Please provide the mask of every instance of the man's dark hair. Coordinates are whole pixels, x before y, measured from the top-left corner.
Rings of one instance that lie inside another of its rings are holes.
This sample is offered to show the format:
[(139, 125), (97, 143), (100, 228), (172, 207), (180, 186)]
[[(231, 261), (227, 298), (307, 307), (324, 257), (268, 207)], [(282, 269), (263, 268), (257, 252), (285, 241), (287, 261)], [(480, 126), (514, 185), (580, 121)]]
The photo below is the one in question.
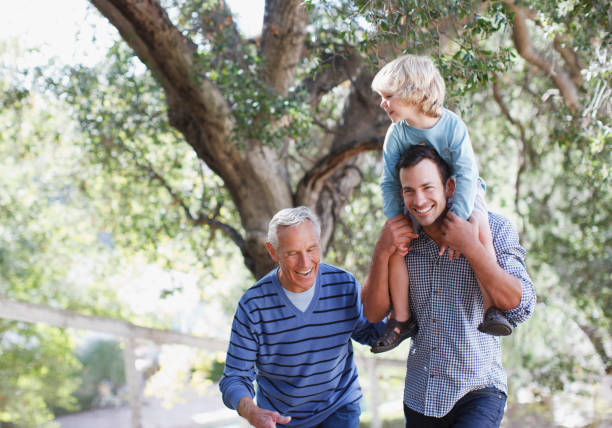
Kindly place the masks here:
[(451, 176), (451, 170), (447, 163), (439, 156), (435, 149), (429, 146), (421, 145), (411, 145), (401, 155), (396, 167), (398, 174), (401, 169), (411, 167), (416, 165), (425, 159), (430, 159), (436, 164), (439, 173), (442, 180), (442, 184), (445, 185), (447, 181)]

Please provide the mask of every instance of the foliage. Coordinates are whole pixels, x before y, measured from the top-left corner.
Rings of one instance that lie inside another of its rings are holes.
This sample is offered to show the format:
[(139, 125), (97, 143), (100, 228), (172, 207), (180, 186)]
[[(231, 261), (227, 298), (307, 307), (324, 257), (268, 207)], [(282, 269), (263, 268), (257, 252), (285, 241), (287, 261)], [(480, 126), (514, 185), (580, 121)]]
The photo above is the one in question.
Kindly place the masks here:
[(44, 326), (34, 326), (18, 322), (0, 320), (0, 351), (3, 355), (0, 359), (0, 422), (12, 423), (20, 427), (28, 428), (51, 427), (56, 426), (51, 422), (53, 418), (52, 408), (71, 410), (77, 409), (77, 402), (71, 394), (77, 387), (80, 381), (73, 376), (80, 370), (80, 364), (71, 354), (73, 344), (68, 335), (58, 329)]
[[(110, 234), (118, 251), (125, 257), (134, 252), (148, 255), (148, 260), (158, 262), (168, 268), (185, 269), (191, 263), (201, 264), (202, 260), (181, 260), (169, 256), (168, 246), (173, 246), (178, 253), (199, 252), (203, 246), (215, 254), (223, 254), (222, 245), (213, 245), (213, 240), (219, 236), (215, 230), (198, 227), (198, 214), (212, 212), (224, 218), (233, 219), (235, 210), (221, 180), (199, 160), (194, 152), (168, 123), (167, 110), (161, 90), (149, 73), (137, 66), (136, 60), (122, 44), (115, 44), (108, 53), (107, 61), (94, 68), (78, 67), (63, 70), (59, 77), (47, 77), (47, 84), (66, 102), (85, 134), (82, 143), (87, 155), (86, 159), (96, 171), (91, 180), (81, 183), (81, 188), (93, 205), (105, 230)], [(90, 103), (91, 98), (99, 101), (94, 104)]]
[[(85, 345), (83, 349), (77, 350), (76, 354), (83, 368), (78, 377), (82, 382), (80, 387), (74, 394), (79, 402), (81, 409), (89, 409), (93, 407), (103, 407), (104, 403), (103, 399), (106, 396), (116, 395), (120, 387), (125, 385), (125, 378), (123, 352), (118, 341), (114, 340), (95, 340)], [(106, 390), (100, 391), (101, 388)]]
[[(275, 92), (264, 80), (259, 40), (238, 37), (233, 19), (220, 1), (163, 1), (176, 26), (194, 43), (193, 81), (211, 81), (227, 102), (234, 127), (228, 144), (246, 149), (255, 142), (277, 154), (293, 190), (311, 167), (332, 149), (346, 118), (347, 102), (356, 92), (363, 100), (373, 95), (357, 85), (357, 72), (372, 72), (383, 62), (403, 52), (432, 55), (447, 82), (447, 105), (461, 114), (468, 127), (488, 189), (488, 204), (518, 224), (540, 303), (533, 319), (508, 340), (504, 356), (515, 387), (538, 384), (543, 394), (610, 369), (611, 285), (610, 113), (609, 3), (597, 1), (456, 2), (398, 0), (306, 1), (311, 19), (296, 76), (286, 95)], [(110, 266), (129, 263), (138, 253), (167, 268), (200, 273), (203, 299), (218, 299), (210, 285), (227, 272), (236, 272), (238, 250), (220, 227), (227, 224), (244, 237), (249, 234), (228, 186), (185, 135), (170, 125), (172, 115), (160, 77), (145, 68), (122, 41), (111, 48), (104, 63), (96, 66), (38, 70), (48, 86), (0, 81), (0, 175), (7, 178), (0, 202), (0, 292), (9, 297), (107, 315), (129, 317), (129, 313), (102, 284)], [(379, 158), (361, 156), (346, 165), (358, 171), (361, 182), (353, 194), (334, 194), (333, 201), (341, 206), (326, 261), (347, 268), (363, 281), (382, 219), (378, 186)], [(527, 27), (533, 50), (557, 68), (555, 73), (544, 71), (525, 58), (513, 39), (516, 29), (514, 6), (528, 13)], [(328, 80), (320, 94), (306, 93), (310, 86), (357, 50), (361, 62), (341, 78)], [(218, 290), (230, 312), (241, 290), (252, 281), (243, 271)], [(566, 70), (577, 91), (578, 107), (571, 107), (552, 77)], [(87, 260), (86, 279), (74, 266)], [(331, 177), (323, 187), (333, 194), (335, 183)], [(38, 333), (34, 327), (17, 331), (24, 336)], [(372, 123), (372, 128), (384, 132), (387, 122)], [(69, 127), (71, 117), (78, 121), (78, 131)], [(588, 355), (570, 345), (581, 342)], [(34, 414), (48, 416), (42, 405)], [(546, 347), (532, 347), (539, 337)], [(563, 334), (548, 334), (551, 325)], [(29, 369), (18, 364), (16, 374)], [(168, 297), (181, 288), (166, 291)]]

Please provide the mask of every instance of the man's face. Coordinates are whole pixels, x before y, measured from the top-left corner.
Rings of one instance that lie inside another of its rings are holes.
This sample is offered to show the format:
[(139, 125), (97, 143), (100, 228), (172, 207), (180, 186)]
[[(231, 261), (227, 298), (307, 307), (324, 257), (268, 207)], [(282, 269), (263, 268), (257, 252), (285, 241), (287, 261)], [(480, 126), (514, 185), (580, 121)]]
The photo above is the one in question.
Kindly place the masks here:
[(447, 198), (451, 196), (454, 190), (454, 179), (448, 179), (446, 186), (443, 185), (441, 177), (436, 165), (431, 159), (424, 159), (416, 165), (406, 168), (400, 169), (400, 180), (402, 187), (402, 194), (405, 206), (421, 226), (425, 227), (430, 226), (444, 213), (447, 205)]
[(279, 226), (278, 231), (278, 248), (275, 249), (269, 242), (266, 245), (273, 260), (279, 263), (279, 279), (282, 285), (288, 290), (294, 292), (302, 292), (307, 290), (314, 284), (317, 274), (321, 256), (320, 253), (320, 244), (315, 227), (309, 219), (298, 225), (292, 226)]

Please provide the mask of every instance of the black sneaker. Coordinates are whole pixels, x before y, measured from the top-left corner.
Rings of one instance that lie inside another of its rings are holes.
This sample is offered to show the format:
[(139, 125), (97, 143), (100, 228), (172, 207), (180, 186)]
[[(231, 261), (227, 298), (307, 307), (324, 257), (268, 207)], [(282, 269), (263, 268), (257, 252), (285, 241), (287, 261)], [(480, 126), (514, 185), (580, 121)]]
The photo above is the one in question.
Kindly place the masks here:
[(512, 328), (508, 321), (502, 312), (498, 308), (494, 307), (490, 307), (486, 312), (484, 316), (483, 322), (478, 326), (478, 330), (484, 333), (489, 334), (496, 336), (509, 336), (512, 332)]

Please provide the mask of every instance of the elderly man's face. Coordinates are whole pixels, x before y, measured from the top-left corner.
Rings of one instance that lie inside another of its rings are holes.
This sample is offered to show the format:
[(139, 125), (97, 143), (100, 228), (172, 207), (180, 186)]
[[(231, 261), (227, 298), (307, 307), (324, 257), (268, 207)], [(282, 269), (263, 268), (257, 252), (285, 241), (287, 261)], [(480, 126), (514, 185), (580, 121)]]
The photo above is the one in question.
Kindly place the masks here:
[(273, 260), (279, 263), (279, 279), (284, 288), (292, 292), (302, 292), (307, 290), (314, 284), (317, 274), (321, 256), (320, 249), (320, 242), (315, 227), (311, 221), (307, 220), (298, 225), (292, 226), (278, 226), (278, 248), (274, 248), (268, 242), (267, 247)]
[(445, 211), (447, 198), (451, 196), (454, 190), (454, 180), (450, 178), (444, 186), (438, 169), (435, 163), (429, 159), (425, 159), (415, 165), (410, 167), (400, 169), (400, 180), (402, 187), (402, 194), (405, 205), (408, 211), (412, 214), (419, 224), (425, 228), (432, 225)]

